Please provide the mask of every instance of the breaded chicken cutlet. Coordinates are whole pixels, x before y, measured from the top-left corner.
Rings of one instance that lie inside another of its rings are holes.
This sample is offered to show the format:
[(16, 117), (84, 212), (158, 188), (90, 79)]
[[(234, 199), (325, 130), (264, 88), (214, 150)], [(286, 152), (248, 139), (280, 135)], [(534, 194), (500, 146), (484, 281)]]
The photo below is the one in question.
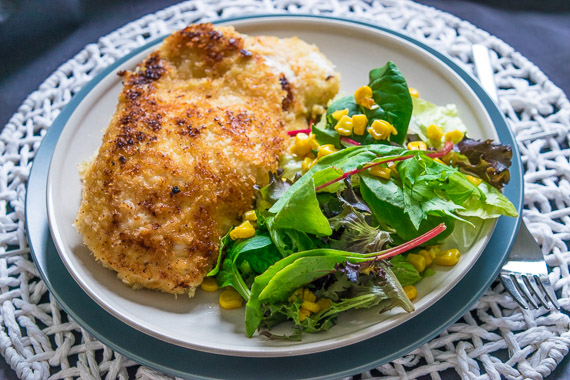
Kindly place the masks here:
[(120, 95), (117, 109), (106, 131), (96, 158), (82, 168), (82, 201), (74, 225), (97, 260), (116, 272), (122, 281), (135, 288), (145, 287), (175, 294), (192, 294), (217, 259), (220, 237), (239, 221), (242, 214), (252, 208), (255, 184), (264, 185), (268, 180), (268, 172), (276, 170), (279, 158), (289, 145), (288, 130), (307, 127), (307, 120), (313, 109), (322, 108), (339, 90), (339, 77), (331, 63), (314, 47), (296, 38), (252, 37), (239, 34), (230, 27), (214, 27), (210, 23), (190, 26), (167, 37), (162, 45), (132, 71), (122, 72), (124, 87)]

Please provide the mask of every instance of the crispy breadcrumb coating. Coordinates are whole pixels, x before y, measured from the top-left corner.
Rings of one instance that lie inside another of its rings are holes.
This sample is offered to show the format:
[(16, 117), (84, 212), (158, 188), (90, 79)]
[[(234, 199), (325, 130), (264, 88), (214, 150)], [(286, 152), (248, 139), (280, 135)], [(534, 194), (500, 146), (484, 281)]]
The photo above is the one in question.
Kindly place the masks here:
[(253, 206), (255, 184), (266, 184), (269, 170), (276, 170), (279, 158), (289, 143), (286, 131), (304, 125), (315, 106), (324, 106), (338, 92), (339, 78), (332, 65), (316, 48), (296, 38), (250, 37), (239, 34), (230, 27), (214, 27), (210, 24), (199, 24), (188, 27), (167, 37), (161, 46), (133, 70), (121, 73), (124, 83), (116, 111), (104, 135), (102, 144), (95, 159), (82, 170), (83, 189), (81, 205), (75, 223), (86, 245), (103, 265), (117, 272), (119, 278), (130, 286), (155, 289), (170, 293), (191, 295), (217, 259), (220, 238)]

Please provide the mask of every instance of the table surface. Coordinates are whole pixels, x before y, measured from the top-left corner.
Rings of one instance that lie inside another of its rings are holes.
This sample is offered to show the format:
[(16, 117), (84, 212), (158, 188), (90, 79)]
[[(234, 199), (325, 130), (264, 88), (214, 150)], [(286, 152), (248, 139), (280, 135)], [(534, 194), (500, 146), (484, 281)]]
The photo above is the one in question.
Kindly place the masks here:
[[(120, 2), (109, 0), (64, 0), (49, 2), (38, 0), (0, 1), (0, 110), (0, 126), (4, 126), (28, 94), (32, 92), (54, 71), (88, 44), (124, 25), (145, 15), (164, 8), (178, 2), (163, 0), (127, 0)], [(540, 0), (455, 0), (418, 0), (418, 2), (451, 13), (500, 38), (535, 64), (559, 87), (570, 96), (570, 50), (567, 45), (570, 38), (570, 2), (563, 0), (551, 0), (547, 2)], [(570, 379), (570, 358), (567, 357), (547, 379)], [(16, 375), (0, 355), (0, 378), (8, 380), (17, 379)], [(442, 374), (443, 379), (457, 378), (455, 371), (449, 370)]]

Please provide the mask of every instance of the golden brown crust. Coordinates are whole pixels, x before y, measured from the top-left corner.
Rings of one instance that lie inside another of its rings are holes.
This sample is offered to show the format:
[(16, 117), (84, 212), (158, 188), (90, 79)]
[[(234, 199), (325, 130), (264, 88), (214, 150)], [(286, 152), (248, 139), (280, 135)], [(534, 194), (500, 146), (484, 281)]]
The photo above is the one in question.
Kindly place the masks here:
[(123, 72), (124, 87), (116, 111), (105, 134), (97, 156), (83, 175), (83, 198), (75, 224), (85, 243), (100, 262), (116, 271), (124, 282), (135, 287), (145, 287), (177, 294), (187, 292), (197, 286), (216, 260), (220, 237), (251, 207), (254, 199), (253, 185), (266, 183), (268, 171), (276, 169), (279, 155), (285, 150), (287, 118), (283, 110), (285, 100), (292, 102), (292, 90), (283, 87), (282, 75), (267, 65), (261, 55), (245, 47), (244, 38), (229, 27), (215, 28), (208, 23), (188, 27), (168, 37), (163, 44), (133, 71)]

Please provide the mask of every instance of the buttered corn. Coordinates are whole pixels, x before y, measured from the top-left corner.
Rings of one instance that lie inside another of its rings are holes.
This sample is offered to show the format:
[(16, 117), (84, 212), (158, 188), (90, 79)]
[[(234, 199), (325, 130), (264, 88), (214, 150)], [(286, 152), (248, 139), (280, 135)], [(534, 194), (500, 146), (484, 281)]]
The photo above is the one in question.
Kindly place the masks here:
[(439, 126), (432, 124), (427, 128), (426, 135), (431, 141), (435, 142), (440, 143), (443, 136), (443, 129)]
[(425, 270), (426, 264), (424, 256), (423, 256), (419, 254), (410, 253), (407, 257), (407, 261), (414, 266), (414, 267), (417, 271), (421, 273)]
[(364, 135), (368, 121), (367, 116), (363, 114), (360, 114), (352, 116), (353, 129), (353, 133), (360, 136)]
[(251, 210), (244, 213), (243, 218), (245, 220), (252, 221), (256, 221), (257, 219), (257, 215), (255, 211), (256, 210)]
[(407, 143), (407, 146), (409, 150), (423, 150), (421, 151), (427, 150), (427, 145), (422, 141), (415, 141)]
[(309, 310), (302, 308), (299, 311), (299, 319), (301, 322), (305, 320), (306, 320), (306, 318), (310, 316), (311, 312)]
[(348, 136), (352, 135), (353, 129), (353, 123), (352, 118), (346, 115), (343, 115), (338, 121), (335, 126), (334, 128), (340, 136)]
[(219, 303), (222, 308), (227, 309), (231, 309), (240, 308), (243, 304), (243, 299), (239, 293), (234, 289), (230, 287), (226, 287), (220, 294), (219, 299)]
[(255, 235), (255, 229), (248, 219), (246, 220), (236, 227), (231, 231), (230, 232), (230, 237), (232, 240), (243, 239), (251, 237)]
[(209, 292), (215, 292), (219, 289), (217, 283), (216, 279), (213, 277), (206, 277), (200, 285), (202, 290)]
[(471, 183), (476, 186), (477, 186), (483, 182), (483, 180), (479, 178), (475, 177), (471, 175), (466, 175), (466, 177), (470, 183)]
[(305, 157), (302, 163), (302, 171), (305, 172), (312, 168), (318, 161), (318, 159), (309, 157)]
[(303, 290), (302, 299), (305, 301), (315, 302), (316, 301), (316, 297), (314, 293), (308, 289), (305, 289)]
[(412, 285), (408, 285), (403, 288), (408, 298), (411, 300), (415, 299), (417, 296), (417, 291), (416, 287)]
[(451, 141), (455, 144), (459, 143), (463, 138), (464, 137), (464, 133), (458, 130), (452, 130), (454, 131), (447, 132), (445, 135), (445, 140), (447, 141)]
[(423, 249), (418, 252), (418, 254), (425, 258), (424, 259), (425, 263), (425, 267), (427, 267), (431, 265), (436, 256), (435, 254), (436, 253), (431, 250), (430, 250)]
[(373, 98), (372, 97), (372, 89), (368, 86), (363, 86), (355, 91), (354, 95), (356, 103), (368, 109), (374, 109), (378, 107)]
[(317, 151), (317, 158), (319, 159), (325, 156), (336, 152), (337, 150), (334, 146), (333, 144), (320, 145)]
[(295, 137), (295, 143), (290, 147), (290, 152), (300, 157), (307, 155), (311, 150), (311, 143), (309, 135), (305, 133), (298, 133)]
[(373, 121), (368, 131), (372, 137), (376, 140), (386, 140), (391, 134), (397, 135), (397, 131), (394, 126), (390, 123), (384, 120), (377, 119)]
[(314, 302), (308, 301), (303, 301), (301, 305), (301, 308), (308, 310), (313, 313), (318, 313), (320, 309), (318, 304)]
[(340, 120), (343, 116), (347, 116), (348, 114), (348, 108), (346, 108), (346, 109), (334, 111), (332, 114), (332, 117), (336, 120)]
[(434, 260), (436, 264), (446, 266), (453, 266), (457, 264), (459, 260), (461, 255), (459, 250), (454, 248), (455, 249), (449, 249), (444, 251), (438, 256)]
[(301, 301), (301, 306), (299, 312), (299, 319), (301, 322), (311, 315), (327, 309), (331, 307), (331, 302), (328, 298), (323, 298), (317, 299), (316, 295), (309, 289), (305, 288), (298, 288), (289, 296), (288, 301), (293, 302)]
[(378, 166), (374, 166), (369, 169), (369, 173), (374, 176), (379, 177), (385, 179), (390, 179), (391, 177), (392, 171), (390, 168), (377, 165)]

